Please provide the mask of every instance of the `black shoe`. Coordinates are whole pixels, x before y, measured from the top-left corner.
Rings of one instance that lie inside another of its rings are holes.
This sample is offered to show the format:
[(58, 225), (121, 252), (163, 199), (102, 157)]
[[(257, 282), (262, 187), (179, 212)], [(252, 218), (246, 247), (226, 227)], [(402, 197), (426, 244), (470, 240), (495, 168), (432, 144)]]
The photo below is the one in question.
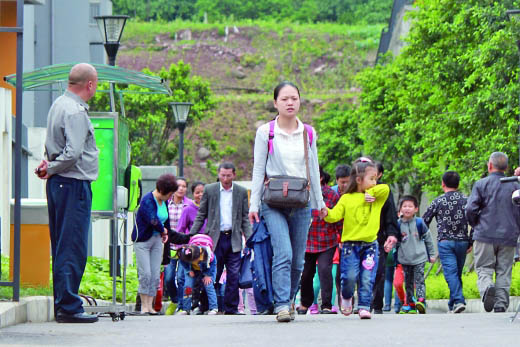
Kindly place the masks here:
[(296, 308), (296, 313), (297, 311), (298, 315), (303, 315), (307, 314), (308, 308), (304, 309), (299, 306), (299, 307)]
[(374, 309), (373, 312), (375, 314), (383, 314), (383, 310), (381, 309)]
[(272, 310), (273, 309), (265, 309), (267, 310), (257, 312), (256, 315), (272, 315), (274, 314)]
[(58, 313), (56, 317), (56, 322), (61, 323), (93, 323), (98, 321), (98, 316), (96, 315), (92, 315), (82, 312), (84, 313), (68, 314), (62, 313)]
[(495, 286), (492, 284), (487, 287), (482, 299), (485, 311), (490, 313), (493, 309), (495, 304)]
[(494, 310), (495, 313), (502, 313), (506, 312), (506, 309), (503, 307), (495, 307)]
[(334, 311), (330, 308), (323, 308), (320, 312), (320, 314), (336, 314), (338, 313)]
[(223, 314), (228, 315), (245, 315), (245, 313), (237, 312), (239, 311), (236, 311), (232, 312), (226, 312)]

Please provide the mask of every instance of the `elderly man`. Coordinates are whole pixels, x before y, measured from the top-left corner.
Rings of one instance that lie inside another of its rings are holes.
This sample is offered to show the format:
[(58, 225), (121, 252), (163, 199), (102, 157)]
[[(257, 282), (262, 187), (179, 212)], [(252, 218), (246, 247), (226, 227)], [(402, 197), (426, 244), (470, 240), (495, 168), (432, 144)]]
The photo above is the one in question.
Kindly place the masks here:
[(88, 235), (92, 202), (91, 182), (98, 178), (98, 151), (94, 137), (94, 130), (89, 118), (87, 101), (95, 95), (98, 80), (95, 68), (89, 64), (82, 63), (73, 66), (70, 72), (67, 91), (54, 102), (49, 111), (47, 125), (47, 135), (45, 145), (47, 160), (43, 160), (37, 168), (35, 173), (42, 179), (48, 179), (46, 187), (52, 255), (54, 303), (56, 321), (60, 323), (89, 323), (98, 321), (97, 316), (85, 314), (78, 292), (87, 259)]
[[(518, 182), (501, 183), (500, 178), (505, 177), (504, 173), (508, 166), (508, 156), (500, 151), (492, 153), (488, 162), (488, 168), (489, 176), (478, 181), (474, 185), (466, 206), (466, 215), (468, 222), (474, 230), (473, 237), (474, 243), (473, 245), (476, 271), (478, 276), (477, 284), (486, 312), (505, 312), (508, 307), (513, 263), (516, 244), (520, 231), (520, 210), (512, 204), (511, 198), (513, 191), (519, 188)], [(496, 280), (493, 284), (493, 273), (496, 273)]]

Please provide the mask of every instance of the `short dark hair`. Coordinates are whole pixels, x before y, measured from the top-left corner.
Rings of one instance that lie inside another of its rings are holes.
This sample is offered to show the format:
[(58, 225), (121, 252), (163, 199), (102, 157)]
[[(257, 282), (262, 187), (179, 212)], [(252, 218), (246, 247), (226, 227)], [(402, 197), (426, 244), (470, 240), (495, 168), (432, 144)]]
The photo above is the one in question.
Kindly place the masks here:
[(221, 169), (232, 169), (233, 173), (235, 173), (236, 169), (233, 163), (229, 162), (222, 162), (219, 166), (217, 172), (220, 172)]
[(160, 175), (156, 182), (156, 188), (159, 193), (165, 195), (169, 194), (169, 193), (177, 191), (178, 187), (176, 176), (170, 173), (166, 173), (161, 175)]
[(193, 194), (197, 186), (203, 185), (202, 186), (204, 187), (205, 185), (206, 184), (200, 181), (196, 181), (192, 183), (191, 190), (192, 194)]
[(280, 90), (287, 86), (290, 86), (296, 89), (298, 93), (299, 98), (300, 96), (299, 88), (294, 84), (288, 81), (285, 81), (280, 83), (275, 87), (274, 92), (274, 100), (277, 100)]
[(447, 186), (445, 187), (457, 189), (459, 186), (460, 178), (459, 174), (455, 171), (447, 171), (443, 174), (442, 179), (443, 183)]
[(336, 179), (342, 178), (345, 177), (349, 177), (351, 174), (351, 168), (349, 165), (343, 164), (339, 164), (335, 169), (335, 173)]
[(185, 262), (192, 262), (200, 258), (202, 250), (199, 246), (191, 245), (185, 245), (178, 251), (179, 259)]
[(381, 176), (384, 172), (384, 168), (382, 163), (378, 161), (377, 160), (376, 164), (378, 172), (378, 174), (381, 174)]
[(319, 168), (320, 174), (320, 180), (322, 184), (328, 184), (330, 182), (331, 176), (327, 172), (323, 170), (322, 166), (320, 164)]
[(416, 208), (420, 207), (418, 201), (416, 197), (411, 195), (404, 195), (399, 201), (399, 210), (401, 210), (402, 206), (405, 203), (403, 202), (409, 201), (413, 203)]

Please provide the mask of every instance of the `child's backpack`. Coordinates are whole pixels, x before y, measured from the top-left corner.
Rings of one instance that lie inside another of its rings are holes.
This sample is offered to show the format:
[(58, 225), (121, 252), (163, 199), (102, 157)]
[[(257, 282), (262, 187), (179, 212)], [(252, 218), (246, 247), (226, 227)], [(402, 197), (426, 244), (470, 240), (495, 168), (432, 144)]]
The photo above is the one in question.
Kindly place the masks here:
[(194, 245), (199, 246), (205, 248), (208, 254), (209, 261), (211, 261), (214, 259), (213, 246), (213, 242), (212, 238), (208, 235), (204, 234), (196, 234), (190, 238), (188, 245)]
[[(273, 145), (274, 131), (275, 123), (276, 119), (269, 121), (269, 132), (268, 149), (268, 153), (272, 155), (274, 147)], [(312, 146), (313, 140), (313, 131), (311, 126), (307, 124), (304, 123), (304, 126), (307, 131), (309, 138), (309, 145)]]
[[(419, 237), (423, 242), (426, 249), (427, 255), (429, 259), (430, 256), (428, 250), (424, 241), (424, 236), (428, 230), (425, 224), (423, 219), (420, 217), (416, 217), (416, 227), (418, 231), (419, 235)], [(398, 248), (400, 246), (396, 246), (394, 256), (394, 260), (397, 265), (399, 263), (397, 258)], [(400, 218), (398, 221), (398, 228), (400, 231), (401, 222)]]

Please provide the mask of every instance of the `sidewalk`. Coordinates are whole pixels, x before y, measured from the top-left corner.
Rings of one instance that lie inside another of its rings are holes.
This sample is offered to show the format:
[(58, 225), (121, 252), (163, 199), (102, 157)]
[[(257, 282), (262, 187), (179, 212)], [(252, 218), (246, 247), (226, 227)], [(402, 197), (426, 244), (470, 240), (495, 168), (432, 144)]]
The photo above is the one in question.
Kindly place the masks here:
[[(0, 302), (0, 329), (12, 325), (29, 322), (36, 323), (54, 321), (53, 305), (53, 301), (52, 297), (40, 296), (22, 298), (19, 302)], [(484, 309), (480, 299), (468, 299), (465, 313), (485, 313)], [(427, 302), (428, 308), (442, 312), (448, 312), (448, 307), (447, 305), (448, 299), (442, 300), (430, 300)], [(511, 297), (508, 312), (514, 312), (520, 303), (520, 297)], [(133, 311), (134, 303), (127, 304), (127, 312)], [(98, 305), (105, 305), (110, 303), (103, 301), (98, 301)], [(163, 302), (163, 309), (164, 311), (169, 303)]]
[[(36, 296), (30, 297), (21, 298), (19, 302), (0, 301), (0, 329), (9, 326), (26, 322), (37, 323), (54, 321), (53, 297), (41, 296)], [(100, 300), (96, 300), (99, 306), (112, 304), (111, 302)], [(135, 304), (126, 304), (127, 312), (133, 311)]]

